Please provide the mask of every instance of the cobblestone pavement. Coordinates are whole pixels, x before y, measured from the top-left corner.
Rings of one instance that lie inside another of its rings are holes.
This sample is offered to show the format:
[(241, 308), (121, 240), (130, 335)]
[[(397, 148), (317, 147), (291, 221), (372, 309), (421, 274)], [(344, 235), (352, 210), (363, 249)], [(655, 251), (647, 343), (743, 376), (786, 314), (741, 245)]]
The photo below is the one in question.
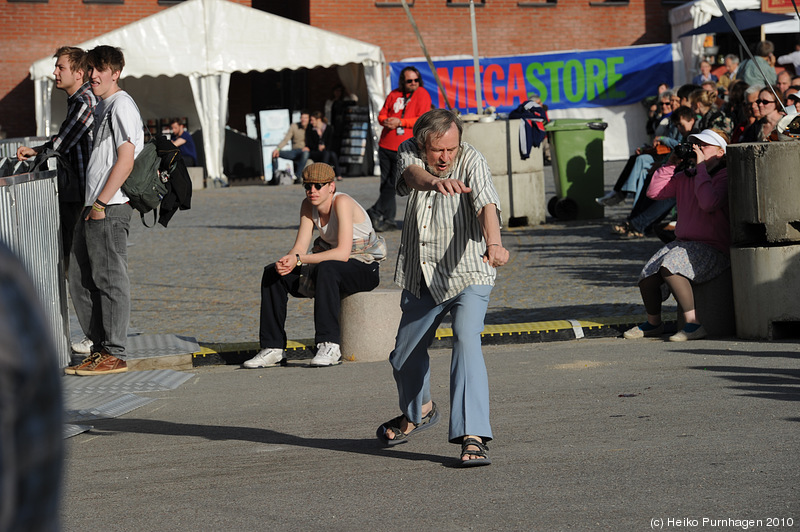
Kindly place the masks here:
[[(299, 204), (304, 195), (302, 187), (296, 186), (247, 186), (202, 190), (194, 193), (192, 210), (177, 213), (167, 228), (145, 229), (138, 220), (133, 218), (129, 252), (132, 299), (131, 329), (148, 334), (173, 334), (191, 336), (203, 343), (251, 342), (257, 340), (261, 274), (264, 266), (282, 256), (293, 244), (299, 213)], [(609, 233), (610, 221), (625, 218), (631, 202), (606, 209), (606, 219), (566, 222), (548, 219), (546, 224), (504, 229), (502, 240), (511, 253), (510, 263), (500, 269), (485, 323), (496, 324), (641, 314), (643, 310), (636, 283), (641, 266), (661, 244), (655, 237), (625, 241)], [(286, 334), (293, 339), (313, 338), (313, 301), (290, 298)], [(378, 177), (346, 178), (337, 189), (350, 194), (366, 208), (377, 198)], [(381, 266), (381, 288), (392, 288), (400, 231), (385, 233), (391, 256)], [(606, 189), (613, 184), (624, 161), (605, 163)], [(551, 167), (544, 168), (547, 200), (555, 193)], [(398, 198), (398, 218), (404, 213), (405, 199)]]

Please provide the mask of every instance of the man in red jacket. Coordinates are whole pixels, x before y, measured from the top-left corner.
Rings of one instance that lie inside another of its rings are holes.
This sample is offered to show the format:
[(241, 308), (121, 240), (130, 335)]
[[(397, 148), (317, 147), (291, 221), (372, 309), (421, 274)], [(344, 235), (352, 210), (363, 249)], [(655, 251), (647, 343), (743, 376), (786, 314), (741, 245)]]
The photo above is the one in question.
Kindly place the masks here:
[(396, 177), (395, 173), (398, 147), (404, 141), (412, 137), (412, 130), (417, 118), (432, 108), (431, 97), (423, 87), (423, 81), (419, 72), (415, 67), (409, 66), (402, 70), (399, 77), (399, 86), (389, 94), (379, 114), (379, 120), (383, 128), (379, 143), (379, 161), (381, 173), (379, 197), (373, 206), (367, 210), (376, 231), (385, 231), (398, 228), (395, 221), (396, 211), (395, 187)]

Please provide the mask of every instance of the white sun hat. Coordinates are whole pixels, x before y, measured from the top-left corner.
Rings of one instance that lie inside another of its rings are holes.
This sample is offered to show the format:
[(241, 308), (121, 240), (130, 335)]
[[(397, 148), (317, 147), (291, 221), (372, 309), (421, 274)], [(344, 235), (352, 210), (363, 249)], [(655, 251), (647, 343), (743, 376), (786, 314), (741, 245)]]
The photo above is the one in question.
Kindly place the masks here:
[(721, 147), (726, 153), (727, 147), (727, 142), (716, 132), (710, 129), (706, 129), (699, 133), (690, 135), (687, 139), (691, 142), (702, 142), (706, 144)]

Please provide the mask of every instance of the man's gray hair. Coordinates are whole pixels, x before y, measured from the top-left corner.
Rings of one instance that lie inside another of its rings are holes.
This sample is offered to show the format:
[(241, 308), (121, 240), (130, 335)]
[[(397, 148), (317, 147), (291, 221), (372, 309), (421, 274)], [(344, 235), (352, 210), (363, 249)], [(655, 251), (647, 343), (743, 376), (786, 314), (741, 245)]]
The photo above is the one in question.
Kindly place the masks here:
[(740, 60), (738, 56), (734, 54), (726, 54), (725, 59), (731, 60), (730, 61), (734, 64), (739, 64)]
[(757, 94), (759, 93), (765, 88), (764, 85), (756, 84), (749, 86), (745, 91), (745, 97), (753, 94)]
[(457, 127), (460, 144), (463, 129), (462, 120), (452, 111), (445, 109), (433, 109), (420, 116), (415, 123), (413, 129), (413, 135), (419, 149), (424, 151), (428, 140), (431, 136), (440, 137), (449, 131), (454, 123)]

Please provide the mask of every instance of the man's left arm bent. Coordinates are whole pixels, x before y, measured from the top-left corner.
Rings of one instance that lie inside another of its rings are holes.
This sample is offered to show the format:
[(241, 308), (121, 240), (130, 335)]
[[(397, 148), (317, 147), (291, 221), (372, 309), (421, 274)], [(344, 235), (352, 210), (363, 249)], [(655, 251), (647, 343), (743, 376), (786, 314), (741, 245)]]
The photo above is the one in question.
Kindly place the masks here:
[(484, 262), (495, 268), (505, 265), (509, 258), (509, 251), (502, 246), (499, 216), (497, 207), (494, 203), (490, 203), (482, 207), (478, 212), (478, 217), (487, 247), (483, 259)]

